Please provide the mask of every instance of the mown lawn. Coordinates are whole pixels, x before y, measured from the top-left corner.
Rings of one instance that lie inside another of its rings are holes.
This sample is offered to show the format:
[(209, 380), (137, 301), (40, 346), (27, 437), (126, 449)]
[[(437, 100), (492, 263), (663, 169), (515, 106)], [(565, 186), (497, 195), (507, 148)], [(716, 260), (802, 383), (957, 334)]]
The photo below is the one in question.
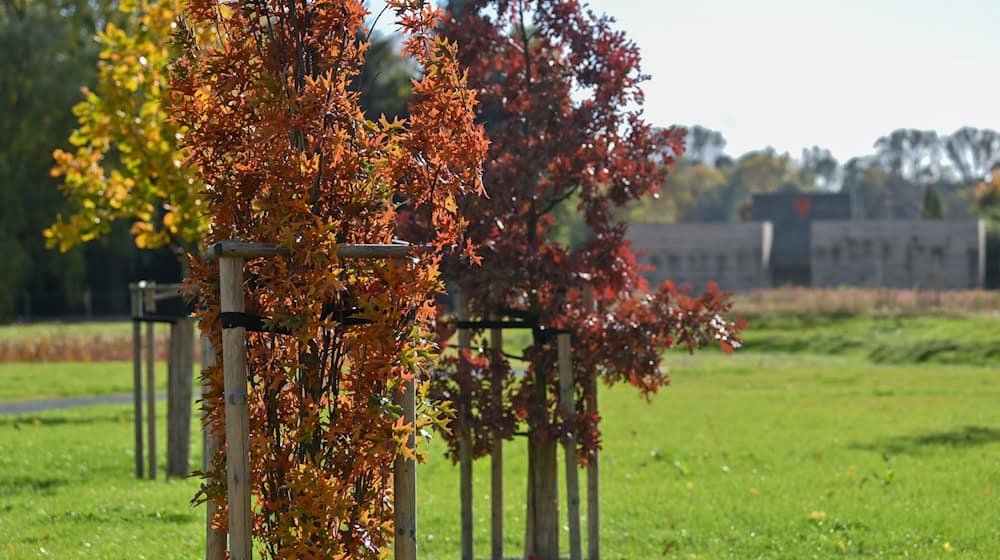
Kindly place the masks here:
[(1000, 345), (996, 344), (997, 335), (1000, 330), (1000, 319), (993, 317), (964, 318), (949, 316), (860, 316), (827, 315), (823, 316), (798, 316), (750, 317), (750, 327), (745, 332), (745, 351), (756, 352), (807, 353), (856, 356), (875, 363), (937, 363), (941, 364), (1000, 365)]
[[(604, 559), (683, 558), (974, 558), (991, 559), (1000, 556), (1000, 500), (1000, 386), (995, 368), (931, 364), (875, 365), (858, 355), (775, 354), (748, 352), (735, 356), (672, 357), (674, 384), (648, 405), (627, 388), (606, 389), (601, 396), (606, 441), (602, 461), (602, 535)], [(0, 558), (196, 558), (203, 543), (202, 512), (187, 505), (198, 484), (193, 480), (144, 482), (133, 480), (131, 411), (128, 406), (103, 406), (0, 420)], [(419, 521), (422, 559), (458, 558), (458, 471), (443, 458), (440, 442), (433, 442), (429, 463), (419, 468)], [(507, 444), (506, 553), (515, 557), (523, 540), (524, 441)], [(476, 468), (476, 524), (478, 557), (488, 551), (488, 462), (482, 461)], [(52, 384), (74, 372), (55, 363), (44, 378)], [(0, 381), (11, 372), (10, 365), (0, 365)]]
[[(131, 393), (133, 385), (133, 366), (131, 362), (70, 362), (48, 363), (18, 363), (0, 363), (0, 403), (7, 402), (66, 397), (100, 396)], [(165, 363), (159, 362), (156, 368), (157, 387), (165, 391), (167, 379), (167, 368)], [(146, 379), (146, 372), (143, 368), (143, 384)]]

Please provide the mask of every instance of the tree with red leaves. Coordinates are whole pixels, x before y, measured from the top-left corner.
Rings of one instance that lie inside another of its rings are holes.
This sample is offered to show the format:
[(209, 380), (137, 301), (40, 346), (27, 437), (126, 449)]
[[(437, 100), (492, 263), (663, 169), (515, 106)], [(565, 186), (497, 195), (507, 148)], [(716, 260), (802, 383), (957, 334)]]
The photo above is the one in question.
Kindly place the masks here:
[[(190, 0), (176, 38), (184, 54), (172, 64), (172, 103), (189, 161), (204, 184), (212, 241), (229, 239), (276, 244), (286, 250), (280, 257), (247, 261), (244, 294), (249, 312), (264, 317), (269, 332), (251, 333), (248, 341), (251, 487), (254, 498), (253, 533), (260, 557), (310, 559), (384, 559), (392, 542), (392, 478), (395, 459), (413, 454), (406, 443), (418, 425), (435, 422), (439, 411), (425, 403), (417, 426), (405, 423), (394, 400), (412, 378), (424, 381), (435, 351), (429, 327), (435, 312), (433, 296), (443, 289), (438, 268), (442, 251), (456, 245), (467, 222), (458, 214), (454, 198), (481, 192), (480, 173), (486, 144), (473, 112), (476, 100), (456, 62), (456, 46), (434, 32), (440, 13), (419, 0), (388, 0), (398, 24), (407, 36), (403, 53), (415, 59), (424, 73), (416, 80), (407, 121), (377, 119), (363, 113), (358, 83), (369, 44), (364, 21), (367, 14), (360, 0), (332, 0), (316, 2)], [(338, 247), (354, 243), (390, 243), (397, 235), (397, 209), (403, 199), (410, 210), (428, 218), (431, 238), (405, 263), (340, 260)], [(190, 289), (199, 292), (201, 328), (221, 348), (218, 272), (213, 264), (195, 258)], [(225, 526), (225, 454), (218, 454), (207, 474), (199, 497), (223, 505), (215, 522)], [(222, 373), (218, 366), (204, 373), (212, 387), (204, 402), (210, 430), (224, 433)]]
[[(586, 464), (600, 446), (599, 417), (585, 407), (596, 386), (589, 382), (598, 374), (607, 385), (626, 381), (649, 397), (669, 381), (661, 365), (663, 349), (680, 346), (693, 350), (715, 342), (728, 351), (739, 344), (737, 325), (721, 317), (731, 307), (726, 295), (714, 289), (694, 298), (667, 283), (652, 291), (647, 288), (615, 211), (634, 199), (654, 194), (672, 162), (683, 152), (683, 129), (654, 130), (643, 118), (639, 48), (613, 27), (613, 19), (596, 15), (574, 0), (469, 0), (453, 3), (441, 34), (459, 44), (459, 56), (480, 99), (479, 114), (491, 143), (483, 178), (489, 198), (461, 198), (460, 212), (478, 218), (466, 232), (479, 251), (481, 267), (452, 261), (445, 274), (461, 290), (473, 316), (489, 317), (510, 308), (539, 324), (523, 357), (529, 365), (524, 375), (513, 375), (503, 360), (485, 360), (466, 352), (453, 362), (455, 372), (438, 383), (438, 396), (455, 400), (458, 406), (454, 432), (472, 431), (475, 455), (487, 454), (494, 433), (507, 438), (526, 427), (529, 439), (528, 526), (540, 526), (536, 517), (558, 500), (557, 441), (572, 430), (577, 431), (579, 461)], [(554, 337), (549, 334), (558, 328), (572, 332), (577, 415), (575, 425), (568, 425), (558, 411)], [(573, 204), (590, 234), (575, 244), (555, 239), (556, 214)], [(558, 557), (558, 537), (529, 529), (524, 557), (548, 560)], [(487, 397), (495, 384), (503, 385), (502, 402)]]

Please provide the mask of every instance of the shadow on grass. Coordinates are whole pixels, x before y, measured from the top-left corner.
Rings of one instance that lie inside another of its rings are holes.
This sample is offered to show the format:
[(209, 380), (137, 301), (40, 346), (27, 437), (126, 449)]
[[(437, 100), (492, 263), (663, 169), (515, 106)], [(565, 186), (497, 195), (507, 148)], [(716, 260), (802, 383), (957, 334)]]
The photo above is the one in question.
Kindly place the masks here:
[(189, 510), (181, 512), (165, 512), (140, 510), (132, 507), (112, 506), (100, 506), (92, 510), (64, 512), (51, 517), (54, 523), (92, 523), (96, 524), (119, 523), (134, 523), (138, 522), (151, 523), (187, 524), (202, 519), (197, 512)]
[(68, 485), (68, 479), (50, 477), (15, 476), (0, 481), (0, 498), (9, 497), (25, 494), (36, 494), (49, 495), (59, 488)]
[(16, 430), (23, 427), (38, 426), (52, 427), (66, 425), (84, 425), (131, 422), (131, 418), (119, 413), (109, 413), (104, 415), (88, 416), (57, 416), (49, 414), (45, 415), (23, 415), (8, 417), (0, 417), (0, 428), (10, 427)]
[(965, 426), (965, 427), (949, 431), (896, 437), (879, 440), (873, 443), (852, 445), (852, 448), (891, 454), (917, 454), (928, 450), (932, 447), (961, 448), (970, 448), (1000, 442), (1000, 429), (978, 426)]

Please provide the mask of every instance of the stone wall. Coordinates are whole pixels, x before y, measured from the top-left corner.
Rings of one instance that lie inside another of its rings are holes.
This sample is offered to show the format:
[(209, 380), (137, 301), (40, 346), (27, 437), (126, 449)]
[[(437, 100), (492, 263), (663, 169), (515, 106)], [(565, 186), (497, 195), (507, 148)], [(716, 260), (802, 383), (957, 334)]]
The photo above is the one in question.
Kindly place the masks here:
[(814, 221), (811, 225), (811, 274), (813, 287), (847, 286), (942, 289), (970, 289), (983, 287), (985, 264), (985, 223), (980, 220), (855, 220), (851, 221)]
[(716, 281), (723, 291), (747, 291), (770, 286), (770, 257), (772, 241), (771, 224), (767, 222), (735, 223), (689, 223), (658, 225), (646, 224), (631, 224), (627, 233), (640, 263), (655, 269), (644, 273), (652, 289), (669, 278), (678, 286), (689, 284), (696, 290), (703, 290), (710, 281)]

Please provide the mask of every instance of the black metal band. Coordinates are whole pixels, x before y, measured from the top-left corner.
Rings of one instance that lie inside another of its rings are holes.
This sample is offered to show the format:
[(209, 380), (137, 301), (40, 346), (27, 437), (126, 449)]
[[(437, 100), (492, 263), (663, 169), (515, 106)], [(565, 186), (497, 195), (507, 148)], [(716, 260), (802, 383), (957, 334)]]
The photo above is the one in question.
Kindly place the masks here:
[(502, 307), (497, 310), (500, 315), (511, 317), (528, 321), (533, 321), (537, 322), (537, 316), (525, 310), (506, 307)]
[(148, 314), (150, 315), (134, 316), (131, 318), (133, 322), (146, 323), (170, 323), (172, 324), (190, 318), (186, 316), (185, 317), (170, 315), (162, 315)]
[[(222, 312), (220, 315), (220, 322), (223, 329), (238, 328), (242, 327), (251, 332), (267, 333), (288, 335), (292, 334), (291, 330), (285, 327), (274, 325), (269, 327), (265, 324), (266, 318), (241, 312)], [(350, 316), (342, 316), (337, 318), (340, 323), (347, 326), (353, 326), (371, 324), (371, 320)], [(352, 308), (349, 313), (354, 311)]]
[(455, 322), (457, 328), (464, 329), (533, 329), (538, 327), (537, 321), (511, 321), (489, 320), (460, 320)]
[(265, 324), (265, 318), (241, 312), (222, 312), (220, 315), (220, 322), (223, 329), (239, 328), (241, 327), (251, 332), (263, 332), (279, 334), (291, 334), (289, 329), (275, 325), (269, 328)]

